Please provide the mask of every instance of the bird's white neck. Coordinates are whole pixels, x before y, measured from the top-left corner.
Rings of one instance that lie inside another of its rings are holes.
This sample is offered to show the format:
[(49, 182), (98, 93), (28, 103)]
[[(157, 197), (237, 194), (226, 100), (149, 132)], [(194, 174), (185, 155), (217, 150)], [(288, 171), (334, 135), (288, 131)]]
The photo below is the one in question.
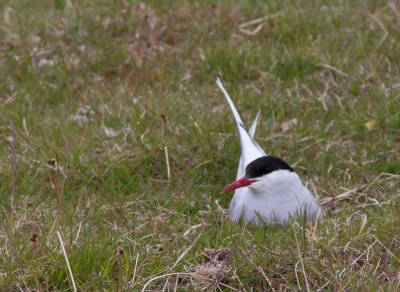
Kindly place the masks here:
[(299, 177), (295, 172), (286, 170), (278, 170), (261, 177), (254, 183), (248, 187), (249, 191), (248, 194), (252, 196), (259, 197), (269, 197), (280, 196), (291, 193), (296, 192), (297, 189), (303, 187), (303, 185)]

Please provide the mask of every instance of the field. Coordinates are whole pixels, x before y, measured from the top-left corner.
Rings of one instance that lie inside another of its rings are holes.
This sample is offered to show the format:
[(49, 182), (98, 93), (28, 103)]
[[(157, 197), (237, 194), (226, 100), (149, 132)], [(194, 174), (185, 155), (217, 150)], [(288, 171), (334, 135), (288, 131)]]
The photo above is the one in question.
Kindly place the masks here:
[[(395, 1), (142, 1), (14, 1), (0, 0), (0, 291), (176, 291), (192, 290), (231, 291), (293, 290), (312, 291), (394, 291), (400, 288), (400, 5)], [(222, 188), (234, 180), (240, 152), (233, 116), (215, 81), (217, 76), (221, 77), (248, 127), (261, 108), (261, 119), (255, 138), (266, 152), (284, 159), (291, 165), (323, 206), (325, 218), (316, 225), (299, 220), (289, 227), (269, 226), (252, 227), (228, 223), (227, 210), (232, 193), (220, 194)]]

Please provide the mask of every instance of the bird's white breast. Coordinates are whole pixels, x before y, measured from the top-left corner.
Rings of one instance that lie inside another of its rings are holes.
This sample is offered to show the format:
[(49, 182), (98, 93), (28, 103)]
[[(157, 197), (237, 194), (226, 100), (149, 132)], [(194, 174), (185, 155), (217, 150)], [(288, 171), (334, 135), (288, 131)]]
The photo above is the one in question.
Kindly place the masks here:
[(319, 208), (317, 202), (308, 189), (304, 186), (296, 173), (285, 170), (278, 170), (261, 177), (257, 182), (247, 187), (237, 189), (230, 205), (230, 214), (231, 220), (238, 222), (242, 216), (245, 223), (257, 223), (260, 219), (265, 223), (273, 223), (271, 222), (285, 223), (297, 215), (306, 213), (309, 218), (315, 218)]

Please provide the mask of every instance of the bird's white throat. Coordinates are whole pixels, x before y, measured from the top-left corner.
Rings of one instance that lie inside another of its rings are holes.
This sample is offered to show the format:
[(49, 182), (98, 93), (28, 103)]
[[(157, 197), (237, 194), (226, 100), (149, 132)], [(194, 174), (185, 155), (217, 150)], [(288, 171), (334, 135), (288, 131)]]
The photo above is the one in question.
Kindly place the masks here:
[(266, 197), (275, 196), (282, 196), (294, 192), (300, 188), (304, 187), (299, 177), (295, 172), (291, 172), (287, 170), (278, 170), (271, 173), (264, 175), (256, 180), (257, 181), (248, 186), (249, 190), (248, 194), (255, 196), (262, 196)]

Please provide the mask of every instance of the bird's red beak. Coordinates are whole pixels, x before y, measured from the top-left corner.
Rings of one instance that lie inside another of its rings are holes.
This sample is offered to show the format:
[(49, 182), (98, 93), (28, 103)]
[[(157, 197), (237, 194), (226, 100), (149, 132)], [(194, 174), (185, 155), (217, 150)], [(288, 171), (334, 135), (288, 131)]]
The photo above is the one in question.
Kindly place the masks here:
[(250, 180), (244, 177), (230, 184), (224, 188), (221, 192), (222, 193), (223, 193), (234, 190), (235, 189), (243, 187), (250, 185), (255, 182), (257, 181), (255, 180)]

